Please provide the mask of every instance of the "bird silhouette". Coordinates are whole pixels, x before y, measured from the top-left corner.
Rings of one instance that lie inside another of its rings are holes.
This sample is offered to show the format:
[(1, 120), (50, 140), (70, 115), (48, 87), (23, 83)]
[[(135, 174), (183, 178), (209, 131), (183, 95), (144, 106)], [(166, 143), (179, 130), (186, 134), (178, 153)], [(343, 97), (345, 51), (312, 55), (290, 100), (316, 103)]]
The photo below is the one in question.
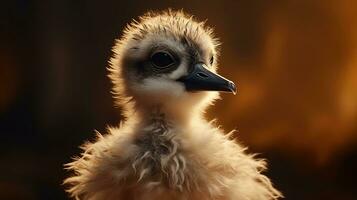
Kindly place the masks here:
[(95, 142), (88, 142), (82, 146), (83, 153), (65, 166), (73, 174), (64, 181), (70, 195), (75, 199), (92, 200), (206, 200), (262, 200), (277, 199), (283, 195), (273, 187), (269, 179), (260, 172), (266, 169), (266, 162), (245, 152), (246, 148), (230, 138), (230, 134), (226, 134), (212, 122), (205, 120), (203, 115), (207, 107), (219, 98), (219, 91), (236, 93), (236, 87), (234, 83), (216, 73), (219, 42), (214, 36), (211, 28), (182, 11), (167, 10), (160, 12), (149, 12), (127, 26), (121, 38), (117, 40), (113, 48), (114, 56), (110, 61), (109, 76), (112, 81), (115, 104), (122, 107), (125, 120), (117, 127), (110, 127), (105, 135), (98, 134)]

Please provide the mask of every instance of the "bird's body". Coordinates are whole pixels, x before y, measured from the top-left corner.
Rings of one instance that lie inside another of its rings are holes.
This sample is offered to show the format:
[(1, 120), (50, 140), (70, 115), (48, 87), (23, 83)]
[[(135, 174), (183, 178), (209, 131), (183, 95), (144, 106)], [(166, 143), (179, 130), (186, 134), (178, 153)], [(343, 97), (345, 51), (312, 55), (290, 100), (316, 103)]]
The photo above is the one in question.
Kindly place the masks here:
[(265, 167), (265, 162), (245, 153), (244, 148), (232, 140), (211, 122), (207, 122), (202, 116), (203, 111), (212, 101), (218, 97), (217, 92), (196, 92), (202, 90), (235, 90), (233, 83), (215, 74), (216, 41), (212, 38), (211, 31), (181, 12), (168, 11), (160, 14), (146, 14), (140, 21), (130, 26), (114, 48), (115, 56), (111, 61), (110, 76), (113, 82), (117, 103), (124, 108), (126, 121), (117, 128), (109, 128), (106, 135), (99, 134), (95, 143), (88, 143), (83, 146), (84, 151), (81, 157), (66, 166), (76, 173), (64, 181), (69, 187), (68, 191), (73, 197), (86, 200), (110, 200), (114, 199), (125, 200), (194, 200), (198, 199), (233, 200), (263, 200), (276, 199), (282, 195), (271, 184), (268, 178), (260, 173)]

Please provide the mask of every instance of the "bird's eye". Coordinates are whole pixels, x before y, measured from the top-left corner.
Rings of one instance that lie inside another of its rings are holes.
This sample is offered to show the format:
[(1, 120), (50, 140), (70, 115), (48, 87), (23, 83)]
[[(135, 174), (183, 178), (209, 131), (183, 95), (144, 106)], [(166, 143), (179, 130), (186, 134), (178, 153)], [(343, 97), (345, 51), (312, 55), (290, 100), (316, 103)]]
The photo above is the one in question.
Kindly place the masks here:
[(165, 52), (155, 52), (151, 57), (151, 61), (156, 67), (163, 68), (169, 67), (171, 65), (175, 62), (173, 58), (169, 53)]
[(210, 61), (210, 65), (212, 65), (214, 61), (214, 57), (212, 56), (211, 55)]

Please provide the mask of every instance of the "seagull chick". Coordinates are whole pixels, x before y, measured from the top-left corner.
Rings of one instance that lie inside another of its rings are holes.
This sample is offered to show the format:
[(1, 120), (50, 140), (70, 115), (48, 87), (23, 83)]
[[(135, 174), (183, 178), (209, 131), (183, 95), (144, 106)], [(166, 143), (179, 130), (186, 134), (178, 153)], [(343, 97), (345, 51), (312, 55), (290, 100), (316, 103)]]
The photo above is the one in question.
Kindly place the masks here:
[(213, 123), (205, 120), (203, 114), (207, 107), (218, 98), (218, 91), (236, 93), (236, 87), (234, 83), (216, 73), (217, 66), (218, 42), (213, 35), (212, 29), (181, 11), (168, 11), (146, 14), (127, 26), (122, 37), (118, 40), (113, 48), (114, 56), (110, 61), (109, 76), (113, 83), (113, 92), (116, 105), (122, 107), (125, 120), (119, 127), (110, 127), (105, 135), (98, 134), (95, 142), (89, 142), (82, 146), (83, 154), (65, 167), (74, 173), (64, 181), (70, 195), (76, 199), (93, 200), (273, 200), (283, 196), (272, 185), (269, 179), (260, 173), (267, 168), (264, 160), (257, 159), (245, 152), (245, 148), (233, 140)]

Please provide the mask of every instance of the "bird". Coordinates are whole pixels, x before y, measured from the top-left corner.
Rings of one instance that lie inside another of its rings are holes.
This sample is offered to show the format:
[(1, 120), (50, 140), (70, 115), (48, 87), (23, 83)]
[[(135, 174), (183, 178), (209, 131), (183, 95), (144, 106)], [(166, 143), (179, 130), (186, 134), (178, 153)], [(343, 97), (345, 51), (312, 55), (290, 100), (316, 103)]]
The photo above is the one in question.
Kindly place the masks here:
[(262, 173), (267, 168), (265, 159), (256, 158), (255, 154), (248, 153), (245, 147), (231, 137), (234, 132), (226, 133), (213, 121), (207, 120), (204, 115), (207, 108), (217, 100), (220, 92), (236, 93), (236, 84), (217, 73), (218, 59), (220, 42), (215, 36), (212, 28), (206, 25), (206, 21), (201, 21), (181, 10), (168, 9), (161, 11), (150, 11), (128, 24), (112, 49), (113, 55), (109, 62), (108, 75), (113, 84), (112, 92), (115, 105), (122, 109), (123, 119), (117, 126), (108, 126), (106, 135), (97, 132), (95, 140), (81, 145), (82, 153), (64, 166), (70, 173), (63, 183), (71, 198), (86, 200), (196, 200), (274, 200), (283, 197), (267, 176)]

